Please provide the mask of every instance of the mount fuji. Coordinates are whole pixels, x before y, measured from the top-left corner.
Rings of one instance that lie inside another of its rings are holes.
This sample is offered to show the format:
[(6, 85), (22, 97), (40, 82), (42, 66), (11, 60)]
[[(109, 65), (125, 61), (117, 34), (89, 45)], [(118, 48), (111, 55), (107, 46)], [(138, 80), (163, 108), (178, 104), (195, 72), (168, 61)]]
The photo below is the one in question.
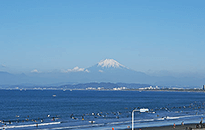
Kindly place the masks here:
[(102, 82), (128, 82), (143, 83), (147, 83), (147, 81), (150, 76), (149, 76), (144, 73), (132, 70), (121, 64), (115, 60), (113, 59), (104, 59), (106, 60), (102, 60), (95, 65), (91, 67), (85, 69), (89, 71), (88, 75), (87, 73), (87, 78), (89, 78), (91, 80), (99, 82), (99, 81)]
[(107, 68), (113, 67), (114, 68), (125, 68), (125, 66), (112, 59), (104, 59), (106, 60), (101, 60), (97, 65), (98, 67)]
[(112, 59), (104, 59), (106, 60), (102, 60), (95, 65), (86, 69), (90, 72), (94, 72), (97, 73), (95, 72), (100, 72), (100, 73), (112, 71), (117, 70), (129, 70), (129, 68), (128, 68), (116, 61)]

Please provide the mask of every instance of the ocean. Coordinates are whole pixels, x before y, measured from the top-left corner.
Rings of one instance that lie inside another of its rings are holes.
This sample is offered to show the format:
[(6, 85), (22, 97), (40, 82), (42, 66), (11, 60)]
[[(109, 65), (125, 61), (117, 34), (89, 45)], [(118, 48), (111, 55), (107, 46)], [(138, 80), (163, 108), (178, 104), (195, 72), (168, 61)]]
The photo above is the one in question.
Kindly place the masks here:
[(154, 91), (91, 91), (75, 90), (71, 91), (51, 90), (0, 90), (0, 120), (1, 124), (0, 129), (15, 130), (67, 130), (71, 129), (86, 130), (110, 130), (113, 128), (116, 130), (122, 130), (132, 126), (132, 110), (135, 109), (139, 110), (143, 108), (149, 109), (149, 112), (134, 112), (134, 122), (135, 128), (139, 128), (147, 126), (160, 126), (178, 124), (182, 122), (187, 123), (199, 123), (201, 119), (205, 117), (205, 93), (201, 92), (176, 92)]

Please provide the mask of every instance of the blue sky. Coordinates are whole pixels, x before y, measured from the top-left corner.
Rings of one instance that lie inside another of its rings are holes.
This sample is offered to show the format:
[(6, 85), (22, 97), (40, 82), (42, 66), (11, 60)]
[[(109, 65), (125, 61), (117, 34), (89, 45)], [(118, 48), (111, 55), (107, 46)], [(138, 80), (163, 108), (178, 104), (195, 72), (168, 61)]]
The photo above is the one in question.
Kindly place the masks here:
[(205, 13), (205, 0), (168, 0), (131, 0), (127, 1), (123, 0), (105, 0), (101, 1), (95, 0), (63, 0), (59, 1), (55, 0), (5, 0), (0, 2), (0, 71), (7, 71), (13, 73), (29, 72), (35, 69), (43, 72), (55, 70), (70, 69), (76, 66), (84, 68), (89, 67), (104, 59), (109, 58), (114, 59), (124, 65), (137, 71), (148, 72), (152, 72), (164, 70), (174, 72), (198, 72), (205, 73), (205, 50)]

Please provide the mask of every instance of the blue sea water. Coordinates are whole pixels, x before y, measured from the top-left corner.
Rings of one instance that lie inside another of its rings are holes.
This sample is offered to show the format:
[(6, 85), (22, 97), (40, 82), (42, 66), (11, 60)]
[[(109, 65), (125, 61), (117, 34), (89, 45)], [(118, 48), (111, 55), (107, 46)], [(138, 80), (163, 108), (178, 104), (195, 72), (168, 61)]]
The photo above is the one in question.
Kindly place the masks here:
[(171, 92), (149, 91), (141, 91), (143, 92), (135, 91), (77, 91), (43, 90), (45, 91), (37, 90), (0, 90), (0, 119), (2, 124), (0, 129), (25, 130), (35, 129), (50, 130), (55, 130), (59, 129), (64, 130), (72, 129), (85, 130), (95, 129), (111, 130), (111, 128), (115, 128), (115, 130), (121, 129), (125, 129), (129, 126), (131, 127), (132, 114), (131, 113), (133, 109), (147, 108), (151, 111), (147, 113), (134, 112), (135, 127), (138, 128), (148, 126), (157, 126), (179, 124), (183, 121), (186, 123), (195, 123), (200, 121), (205, 115), (205, 93), (199, 92)]

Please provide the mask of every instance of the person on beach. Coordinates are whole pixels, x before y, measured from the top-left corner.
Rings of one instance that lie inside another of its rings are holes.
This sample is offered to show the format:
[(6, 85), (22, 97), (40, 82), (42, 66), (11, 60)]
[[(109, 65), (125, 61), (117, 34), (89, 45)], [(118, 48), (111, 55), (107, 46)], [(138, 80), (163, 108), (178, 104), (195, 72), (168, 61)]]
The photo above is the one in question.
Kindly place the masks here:
[(199, 128), (199, 124), (196, 124), (196, 128)]
[(173, 128), (177, 127), (176, 126), (174, 122)]
[(203, 127), (203, 118), (201, 118), (200, 125), (202, 129)]

